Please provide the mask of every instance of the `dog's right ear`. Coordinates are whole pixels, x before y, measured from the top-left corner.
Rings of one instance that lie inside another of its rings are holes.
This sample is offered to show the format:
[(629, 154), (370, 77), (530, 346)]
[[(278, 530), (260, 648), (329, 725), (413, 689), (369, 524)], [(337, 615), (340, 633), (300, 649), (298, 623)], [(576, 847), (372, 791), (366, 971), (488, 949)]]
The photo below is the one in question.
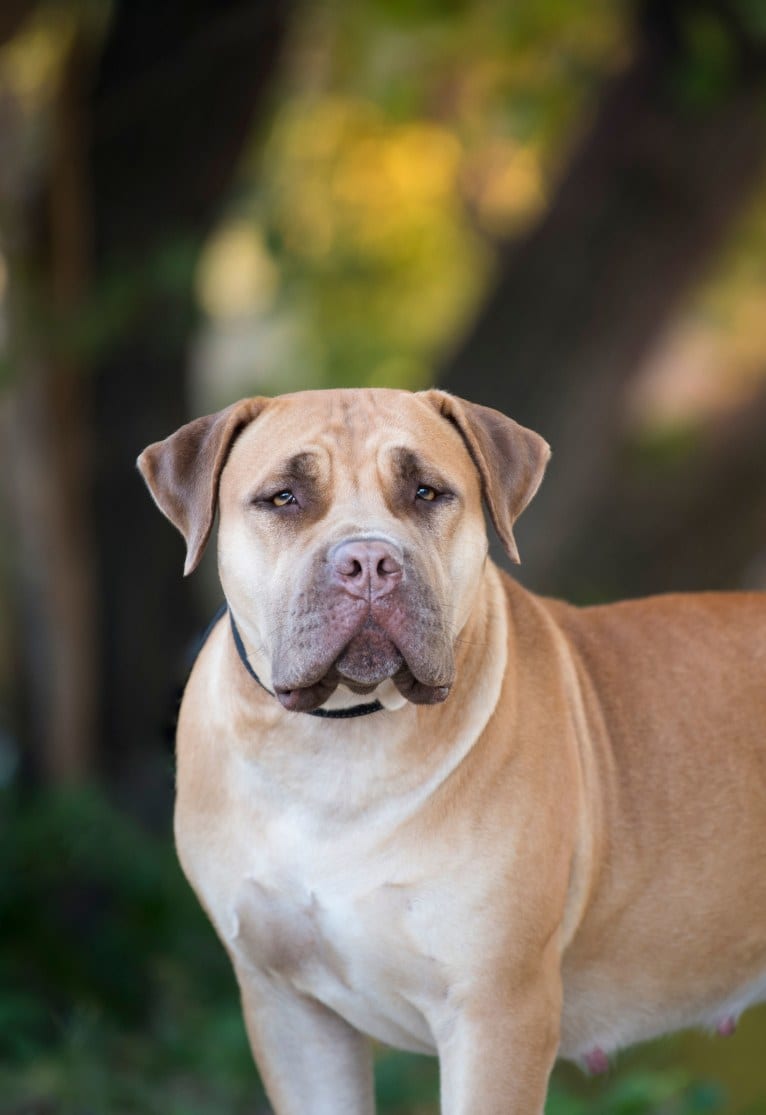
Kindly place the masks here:
[(252, 398), (238, 402), (215, 414), (197, 419), (185, 425), (164, 440), (148, 446), (138, 458), (137, 465), (158, 507), (182, 534), (188, 547), (183, 575), (189, 575), (198, 565), (210, 535), (217, 507), (220, 476), (235, 438), (262, 410), (269, 400), (262, 398)]

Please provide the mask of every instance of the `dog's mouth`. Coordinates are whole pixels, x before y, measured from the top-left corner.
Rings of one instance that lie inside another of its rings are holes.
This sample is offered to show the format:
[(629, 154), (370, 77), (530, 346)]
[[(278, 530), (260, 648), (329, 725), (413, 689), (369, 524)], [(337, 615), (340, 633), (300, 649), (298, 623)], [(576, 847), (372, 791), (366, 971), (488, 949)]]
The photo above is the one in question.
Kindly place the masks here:
[(395, 675), (404, 664), (404, 659), (399, 649), (389, 635), (375, 621), (368, 617), (360, 631), (350, 640), (334, 663), (340, 681), (346, 684), (365, 688), (368, 692), (383, 681)]
[(384, 681), (391, 679), (402, 696), (414, 704), (436, 704), (445, 700), (450, 690), (451, 684), (438, 684), (437, 679), (425, 680), (417, 677), (401, 650), (387, 632), (372, 618), (368, 617), (361, 628), (349, 641), (329, 668), (320, 679), (305, 685), (288, 688), (275, 686), (275, 692), (282, 705), (290, 711), (310, 712), (324, 704), (341, 683), (357, 695), (369, 695)]

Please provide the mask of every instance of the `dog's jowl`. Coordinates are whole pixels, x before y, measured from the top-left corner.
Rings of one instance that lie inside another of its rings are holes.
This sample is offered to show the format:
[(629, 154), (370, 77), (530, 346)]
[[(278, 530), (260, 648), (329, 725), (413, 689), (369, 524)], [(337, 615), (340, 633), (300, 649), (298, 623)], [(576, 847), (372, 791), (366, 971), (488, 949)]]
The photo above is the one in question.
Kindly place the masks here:
[(679, 595), (580, 609), (530, 594), (488, 560), (483, 504), (512, 560), (518, 560), (512, 527), (540, 484), (550, 451), (541, 437), (497, 412), (436, 391), (348, 390), (249, 399), (191, 423), (143, 452), (138, 464), (156, 502), (187, 541), (186, 573), (196, 568), (219, 511), (218, 558), (228, 610), (205, 644), (188, 683), (179, 721), (176, 838), (182, 865), (232, 959), (253, 1050), (276, 1115), (371, 1115), (374, 1109), (369, 1037), (409, 1050), (439, 1054), (444, 1115), (542, 1115), (550, 1069), (558, 1055), (601, 1071), (616, 1048), (691, 1024), (729, 1033), (743, 1008), (766, 997), (766, 602), (759, 594)]

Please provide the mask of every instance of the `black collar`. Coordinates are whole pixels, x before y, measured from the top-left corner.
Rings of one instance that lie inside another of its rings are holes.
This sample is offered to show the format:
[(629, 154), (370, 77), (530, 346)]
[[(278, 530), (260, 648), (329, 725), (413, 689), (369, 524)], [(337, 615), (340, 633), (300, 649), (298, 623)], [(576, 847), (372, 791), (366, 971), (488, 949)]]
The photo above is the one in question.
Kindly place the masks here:
[[(324, 718), (335, 719), (342, 719), (353, 718), (368, 715), (382, 710), (383, 706), (377, 699), (371, 702), (341, 709), (329, 710), (318, 708), (309, 712), (308, 715)], [(241, 661), (248, 673), (265, 691), (274, 696), (263, 684), (250, 663), (240, 634), (236, 625), (233, 615), (229, 609), (229, 616), (232, 635), (236, 650)]]

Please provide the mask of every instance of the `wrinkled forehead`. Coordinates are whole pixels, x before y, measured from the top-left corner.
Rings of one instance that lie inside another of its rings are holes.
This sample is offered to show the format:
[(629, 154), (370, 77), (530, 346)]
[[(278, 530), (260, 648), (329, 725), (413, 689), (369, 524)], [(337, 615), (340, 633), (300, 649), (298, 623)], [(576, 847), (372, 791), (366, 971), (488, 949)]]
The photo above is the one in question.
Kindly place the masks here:
[(225, 471), (230, 476), (245, 470), (266, 470), (286, 460), (299, 460), (304, 455), (320, 462), (325, 459), (353, 470), (370, 466), (417, 467), (418, 461), (442, 469), (471, 483), (476, 480), (474, 467), (457, 430), (436, 411), (425, 398), (402, 391), (379, 389), (349, 389), (304, 392), (272, 399), (259, 417), (244, 431), (235, 444)]

